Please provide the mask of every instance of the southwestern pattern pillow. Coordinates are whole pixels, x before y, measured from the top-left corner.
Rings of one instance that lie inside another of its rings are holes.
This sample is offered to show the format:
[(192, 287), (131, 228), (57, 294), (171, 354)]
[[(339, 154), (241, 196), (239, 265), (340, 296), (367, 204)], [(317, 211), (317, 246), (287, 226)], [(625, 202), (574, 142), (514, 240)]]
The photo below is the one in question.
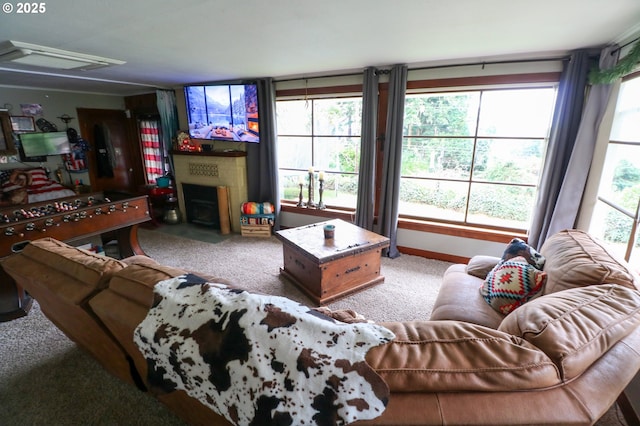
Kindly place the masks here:
[(528, 301), (540, 292), (546, 282), (546, 273), (537, 269), (530, 264), (525, 257), (520, 256), (501, 262), (489, 273), (480, 290), (481, 294), (487, 303), (493, 308), (502, 314), (507, 315), (515, 309)]
[(149, 383), (157, 390), (169, 392), (180, 388), (235, 424), (342, 425), (361, 419), (372, 419), (382, 414), (385, 409), (389, 394), (389, 387), (364, 360), (369, 348), (391, 341), (395, 337), (392, 332), (379, 325), (363, 323), (344, 324), (284, 297), (253, 294), (206, 281), (194, 275), (188, 274), (159, 282), (154, 289), (155, 302), (144, 321), (135, 329), (134, 340), (147, 360), (149, 369)]

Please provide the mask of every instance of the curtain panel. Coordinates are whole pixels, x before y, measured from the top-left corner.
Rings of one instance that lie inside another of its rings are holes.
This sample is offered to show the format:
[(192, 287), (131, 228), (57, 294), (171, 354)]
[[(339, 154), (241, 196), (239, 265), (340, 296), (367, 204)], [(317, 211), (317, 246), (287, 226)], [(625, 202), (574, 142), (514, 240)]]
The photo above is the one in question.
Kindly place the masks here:
[(247, 143), (247, 180), (249, 201), (258, 202), (271, 202), (274, 206), (276, 215), (274, 226), (275, 231), (280, 228), (280, 208), (277, 148), (276, 114), (275, 97), (275, 86), (272, 78), (257, 79), (259, 102), (259, 117), (260, 143)]
[[(584, 50), (573, 53), (561, 77), (556, 106), (552, 123), (552, 129), (529, 237), (529, 244), (539, 249), (547, 238), (561, 230), (575, 227), (593, 156), (597, 135), (611, 92), (611, 84), (597, 84), (592, 87), (585, 105), (588, 76), (592, 62), (590, 54)], [(608, 69), (615, 65), (617, 55), (611, 55), (617, 47), (611, 46), (604, 49), (600, 55), (600, 69)]]
[(177, 135), (179, 128), (179, 124), (176, 97), (174, 90), (156, 90), (156, 101), (161, 120), (161, 126), (160, 139), (162, 155), (168, 164), (168, 168), (172, 175), (175, 175), (172, 158), (169, 153), (172, 147), (172, 138)]
[(361, 129), (361, 144), (358, 183), (358, 189), (355, 220), (355, 224), (360, 227), (368, 230), (373, 231), (375, 194), (375, 173), (377, 141), (378, 89), (379, 79), (376, 68), (371, 67), (364, 69), (363, 78), (362, 124)]
[(558, 196), (571, 154), (579, 126), (584, 100), (589, 68), (589, 54), (585, 51), (577, 51), (572, 54), (569, 61), (565, 62), (559, 85), (555, 109), (552, 121), (551, 132), (533, 216), (528, 240), (530, 245), (539, 248), (546, 238), (549, 225), (555, 209)]
[(158, 120), (139, 120), (139, 127), (140, 137), (142, 144), (143, 160), (146, 179), (148, 184), (155, 184), (157, 178), (163, 176), (164, 172), (164, 164), (159, 135)]
[(401, 168), (401, 162), (404, 109), (408, 69), (407, 65), (395, 65), (391, 70), (389, 84), (389, 100), (387, 114), (387, 126), (385, 134), (383, 166), (378, 221), (375, 232), (390, 238), (390, 247), (382, 253), (391, 258), (399, 257), (400, 253), (397, 248), (398, 209)]

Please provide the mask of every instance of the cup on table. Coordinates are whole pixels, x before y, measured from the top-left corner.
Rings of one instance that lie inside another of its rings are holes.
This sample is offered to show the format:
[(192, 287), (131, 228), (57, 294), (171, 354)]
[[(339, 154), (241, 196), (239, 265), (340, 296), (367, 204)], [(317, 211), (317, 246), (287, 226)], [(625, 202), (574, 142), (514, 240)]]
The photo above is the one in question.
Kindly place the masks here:
[(326, 224), (323, 228), (324, 232), (324, 238), (327, 239), (332, 239), (334, 238), (335, 230), (335, 225), (330, 224)]

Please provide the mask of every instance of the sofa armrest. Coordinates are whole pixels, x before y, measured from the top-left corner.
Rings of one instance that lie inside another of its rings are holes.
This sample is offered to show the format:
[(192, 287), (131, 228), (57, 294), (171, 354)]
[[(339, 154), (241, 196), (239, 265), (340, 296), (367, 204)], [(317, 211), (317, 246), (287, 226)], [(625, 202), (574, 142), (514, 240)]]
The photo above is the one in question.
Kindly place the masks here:
[(500, 257), (481, 255), (476, 255), (470, 259), (466, 267), (466, 272), (470, 275), (477, 277), (484, 280), (490, 271), (501, 261)]
[(561, 373), (563, 380), (567, 381), (579, 376), (614, 345), (640, 325), (640, 292), (616, 284), (604, 284), (566, 290), (539, 297), (516, 309), (505, 318), (498, 330), (521, 337), (546, 353), (556, 364)]
[(418, 321), (406, 322), (379, 323), (397, 335), (392, 342), (370, 349), (365, 360), (385, 381), (393, 392), (443, 392), (466, 391), (505, 391), (547, 388), (560, 383), (559, 371), (549, 357), (527, 341), (500, 331), (474, 324), (452, 321)]

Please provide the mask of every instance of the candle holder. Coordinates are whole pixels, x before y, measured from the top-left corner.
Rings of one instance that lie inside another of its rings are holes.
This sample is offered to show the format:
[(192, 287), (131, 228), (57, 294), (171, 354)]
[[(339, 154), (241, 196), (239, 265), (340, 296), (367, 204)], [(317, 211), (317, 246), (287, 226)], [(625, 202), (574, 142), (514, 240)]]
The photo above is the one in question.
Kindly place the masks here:
[(301, 182), (297, 185), (299, 185), (299, 200), (296, 206), (299, 207), (304, 207), (305, 205), (304, 201), (303, 200), (303, 183)]
[(318, 209), (325, 209), (326, 207), (324, 203), (323, 202), (324, 182), (324, 179), (319, 179), (319, 201), (316, 207)]
[(307, 207), (311, 208), (316, 207), (316, 205), (314, 201), (314, 173), (310, 170), (309, 175), (308, 197)]

